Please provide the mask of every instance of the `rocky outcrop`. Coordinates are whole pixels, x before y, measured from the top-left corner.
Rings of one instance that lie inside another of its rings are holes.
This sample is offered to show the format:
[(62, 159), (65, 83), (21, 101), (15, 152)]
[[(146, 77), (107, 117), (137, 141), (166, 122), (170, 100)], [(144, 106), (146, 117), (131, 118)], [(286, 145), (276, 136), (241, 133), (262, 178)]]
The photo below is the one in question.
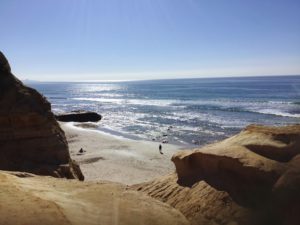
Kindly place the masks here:
[(288, 165), (283, 162), (295, 156), (300, 153), (300, 125), (280, 127), (249, 126), (239, 134), (216, 144), (210, 145), (192, 152), (182, 152), (174, 155), (172, 159), (175, 164), (179, 183), (189, 186), (200, 180), (204, 180), (212, 186), (219, 190), (223, 190), (227, 192), (240, 204), (251, 208), (259, 207), (263, 201), (269, 201), (273, 186), (279, 178), (286, 170)]
[(31, 174), (17, 172), (13, 173), (0, 172), (0, 224), (11, 225), (37, 225), (41, 224), (46, 225), (51, 225), (55, 224), (64, 225), (112, 225), (116, 224), (125, 225), (188, 225), (189, 223), (181, 213), (168, 205), (135, 191), (127, 191), (125, 187), (119, 184), (105, 182), (99, 183), (80, 182), (75, 180), (69, 181), (47, 177), (35, 176)]
[(58, 121), (65, 122), (97, 122), (101, 120), (102, 116), (97, 113), (93, 112), (85, 111), (72, 111), (72, 112), (64, 114), (57, 115), (55, 116)]
[[(182, 151), (176, 154), (172, 158), (176, 168), (176, 178), (163, 178), (144, 184), (136, 185), (133, 189), (139, 190), (170, 204), (181, 211), (194, 224), (201, 224), (202, 221), (207, 220), (204, 224), (225, 224), (233, 222), (237, 224), (282, 224), (293, 225), (300, 224), (300, 218), (299, 213), (300, 203), (300, 125), (281, 127), (268, 127), (251, 125), (240, 133), (223, 141), (190, 151)], [(229, 204), (221, 207), (224, 197)]]
[(77, 178), (83, 181), (83, 176), (78, 165), (70, 159), (68, 145), (63, 131), (56, 121), (51, 109), (50, 103), (40, 94), (34, 89), (27, 87), (12, 74), (8, 61), (2, 53), (0, 53), (0, 170), (24, 171), (42, 175), (48, 175), (56, 177), (73, 178)]
[(222, 143), (231, 146), (237, 145), (239, 146), (243, 146), (251, 151), (256, 153), (267, 158), (280, 162), (287, 162), (291, 160), (295, 156), (300, 153), (299, 125), (294, 125), (282, 127), (271, 127), (255, 125), (250, 125), (238, 135), (234, 136), (223, 141)]
[(217, 225), (222, 224), (226, 225), (232, 224), (255, 225), (255, 218), (251, 210), (238, 205), (229, 195), (229, 194), (223, 191), (219, 191), (209, 185), (204, 181), (197, 182), (191, 187), (185, 187), (177, 183), (177, 176), (175, 173), (154, 180), (150, 182), (140, 184), (132, 186), (131, 188), (147, 194), (152, 197), (157, 199), (170, 205), (182, 212), (191, 223), (193, 225)]

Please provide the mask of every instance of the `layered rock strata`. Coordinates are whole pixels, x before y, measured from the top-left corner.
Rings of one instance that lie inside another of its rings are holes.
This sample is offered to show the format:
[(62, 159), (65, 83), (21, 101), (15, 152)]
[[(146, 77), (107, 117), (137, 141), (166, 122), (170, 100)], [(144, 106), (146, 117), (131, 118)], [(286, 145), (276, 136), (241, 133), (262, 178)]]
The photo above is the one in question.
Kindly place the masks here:
[(70, 157), (67, 143), (64, 132), (60, 127), (51, 111), (51, 105), (45, 98), (35, 90), (26, 86), (11, 73), (10, 65), (4, 55), (0, 51), (0, 155), (0, 170), (24, 171), (42, 175), (48, 175), (56, 177), (75, 178), (83, 180), (84, 178), (79, 167)]

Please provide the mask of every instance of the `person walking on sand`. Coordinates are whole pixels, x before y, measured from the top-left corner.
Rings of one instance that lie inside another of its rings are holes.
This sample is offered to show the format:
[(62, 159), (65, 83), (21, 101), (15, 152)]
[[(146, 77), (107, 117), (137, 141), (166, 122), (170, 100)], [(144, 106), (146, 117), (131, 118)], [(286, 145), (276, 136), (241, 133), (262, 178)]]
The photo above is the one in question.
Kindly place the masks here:
[(162, 145), (160, 144), (159, 146), (159, 150), (160, 154), (163, 154), (162, 149)]

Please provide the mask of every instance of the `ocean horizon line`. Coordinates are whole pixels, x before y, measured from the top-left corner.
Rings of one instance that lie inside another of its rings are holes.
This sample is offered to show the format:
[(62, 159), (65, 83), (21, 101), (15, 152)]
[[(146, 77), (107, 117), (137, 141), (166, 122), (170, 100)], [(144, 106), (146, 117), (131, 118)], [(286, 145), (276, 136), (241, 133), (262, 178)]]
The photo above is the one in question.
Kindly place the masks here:
[(185, 80), (206, 79), (232, 79), (239, 78), (237, 79), (248, 78), (260, 78), (269, 77), (267, 78), (274, 77), (295, 77), (300, 76), (300, 74), (289, 74), (283, 75), (281, 74), (275, 75), (270, 75), (236, 75), (230, 76), (232, 75), (218, 76), (211, 76), (191, 77), (183, 78), (185, 77), (165, 78), (144, 79), (114, 79), (110, 80), (106, 79), (100, 80), (41, 80), (25, 79), (21, 79), (21, 81), (30, 83), (35, 82), (56, 83), (116, 83), (120, 82), (151, 81), (155, 81), (176, 80)]

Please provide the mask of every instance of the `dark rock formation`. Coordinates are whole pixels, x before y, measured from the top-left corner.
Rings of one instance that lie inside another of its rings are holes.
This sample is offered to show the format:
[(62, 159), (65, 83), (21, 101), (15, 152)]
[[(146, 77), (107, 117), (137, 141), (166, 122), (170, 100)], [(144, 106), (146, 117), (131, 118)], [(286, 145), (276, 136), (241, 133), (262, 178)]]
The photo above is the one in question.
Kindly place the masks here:
[(58, 121), (65, 122), (97, 122), (101, 120), (102, 116), (97, 113), (93, 112), (83, 111), (73, 111), (70, 113), (63, 114), (57, 115), (55, 116)]
[(300, 154), (296, 156), (288, 163), (286, 172), (279, 178), (272, 189), (272, 193), (275, 199), (273, 203), (278, 211), (279, 214), (285, 214), (285, 220), (286, 224), (293, 225), (300, 224), (300, 166)]
[(23, 171), (43, 175), (50, 175), (56, 177), (75, 178), (83, 180), (83, 176), (78, 165), (70, 159), (68, 147), (64, 132), (58, 125), (52, 112), (50, 103), (40, 94), (34, 89), (27, 87), (12, 74), (8, 61), (2, 53), (0, 53), (0, 170)]
[[(188, 151), (182, 151), (174, 155), (172, 159), (175, 164), (177, 175), (158, 179), (154, 181), (134, 186), (133, 189), (139, 190), (148, 194), (153, 197), (168, 203), (178, 209), (194, 224), (226, 224), (230, 223), (244, 225), (248, 224), (263, 225), (273, 224), (288, 225), (300, 224), (300, 147), (300, 125), (281, 127), (269, 127), (252, 125), (248, 127), (239, 134), (220, 142), (206, 146), (202, 148)], [(223, 198), (227, 203), (222, 205)]]

